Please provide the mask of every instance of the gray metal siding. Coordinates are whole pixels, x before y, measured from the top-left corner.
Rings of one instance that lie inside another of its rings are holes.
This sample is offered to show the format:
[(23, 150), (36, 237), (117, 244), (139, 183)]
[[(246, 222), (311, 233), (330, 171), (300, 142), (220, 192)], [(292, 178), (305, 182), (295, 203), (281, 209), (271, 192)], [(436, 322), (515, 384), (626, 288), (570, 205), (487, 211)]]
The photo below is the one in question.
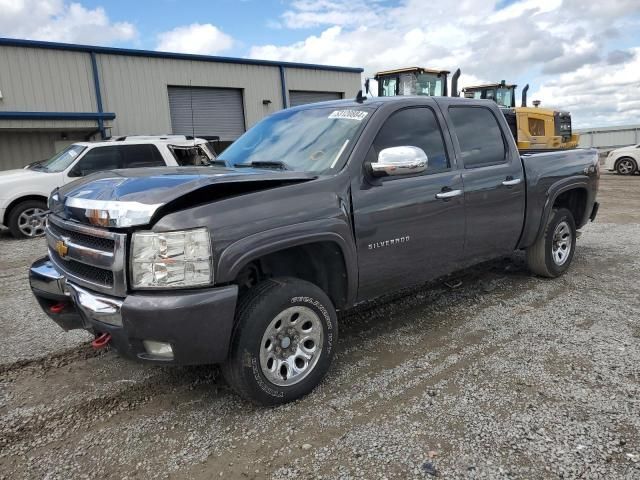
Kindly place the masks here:
[(172, 133), (190, 135), (214, 135), (219, 136), (221, 140), (236, 140), (245, 130), (242, 91), (238, 89), (174, 87), (168, 87), (169, 105), (172, 127)]
[[(55, 153), (55, 142), (61, 140), (60, 134), (53, 132), (22, 132), (18, 131), (4, 132), (0, 131), (0, 170), (20, 168), (32, 162), (50, 158)], [(68, 140), (75, 140), (72, 136)], [(81, 138), (75, 138), (77, 142)]]
[(579, 146), (584, 148), (589, 147), (604, 149), (613, 149), (621, 147), (640, 143), (640, 125), (629, 125), (631, 126), (607, 127), (591, 129), (584, 129), (576, 130), (580, 135)]
[(355, 98), (357, 93), (362, 87), (361, 74), (350, 72), (337, 72), (314, 69), (287, 68), (285, 72), (288, 90), (293, 91), (339, 92), (343, 94), (343, 98)]
[[(275, 67), (155, 58), (133, 57), (98, 54), (97, 59), (101, 77), (104, 111), (115, 112), (117, 116), (112, 131), (112, 135), (135, 134), (162, 134), (171, 132), (171, 117), (169, 107), (168, 86), (234, 88), (243, 90), (243, 107), (247, 129), (265, 116), (282, 109), (279, 68)], [(271, 100), (270, 104), (264, 105), (262, 100)]]
[(305, 104), (341, 99), (343, 97), (341, 92), (328, 92), (306, 91), (301, 91), (289, 90), (289, 98), (290, 106), (293, 107)]
[(58, 51), (30, 48), (0, 46), (0, 89), (4, 98), (0, 101), (0, 111), (96, 112), (96, 103), (90, 58), (88, 54), (79, 52)]

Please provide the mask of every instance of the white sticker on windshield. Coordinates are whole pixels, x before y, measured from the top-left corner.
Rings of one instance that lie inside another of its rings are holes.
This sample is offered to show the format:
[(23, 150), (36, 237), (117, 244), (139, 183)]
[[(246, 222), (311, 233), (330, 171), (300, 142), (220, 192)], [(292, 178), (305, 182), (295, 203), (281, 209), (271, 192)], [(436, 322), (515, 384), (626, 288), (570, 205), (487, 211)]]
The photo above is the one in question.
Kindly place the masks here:
[(366, 118), (369, 113), (365, 111), (349, 110), (336, 110), (331, 113), (328, 118), (331, 119), (345, 119), (350, 120), (361, 121)]
[(75, 158), (77, 156), (77, 152), (73, 150), (69, 150), (68, 153), (72, 158)]

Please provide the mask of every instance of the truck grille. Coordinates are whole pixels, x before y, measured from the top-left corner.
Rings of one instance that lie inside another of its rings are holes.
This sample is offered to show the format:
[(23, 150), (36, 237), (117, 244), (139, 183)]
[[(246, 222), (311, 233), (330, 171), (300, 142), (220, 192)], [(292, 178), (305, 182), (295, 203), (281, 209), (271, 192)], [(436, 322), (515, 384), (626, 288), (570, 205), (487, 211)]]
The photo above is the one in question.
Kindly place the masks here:
[(76, 244), (94, 249), (109, 251), (113, 251), (115, 243), (113, 239), (96, 237), (71, 230), (65, 230), (61, 228), (54, 223), (50, 222), (48, 226), (53, 234), (59, 237), (65, 236), (67, 237)]
[(50, 258), (54, 265), (67, 276), (69, 280), (80, 285), (103, 293), (123, 297), (126, 293), (125, 251), (126, 247), (126, 234), (115, 233), (107, 230), (88, 226), (73, 222), (65, 221), (51, 214), (48, 219), (46, 234)]

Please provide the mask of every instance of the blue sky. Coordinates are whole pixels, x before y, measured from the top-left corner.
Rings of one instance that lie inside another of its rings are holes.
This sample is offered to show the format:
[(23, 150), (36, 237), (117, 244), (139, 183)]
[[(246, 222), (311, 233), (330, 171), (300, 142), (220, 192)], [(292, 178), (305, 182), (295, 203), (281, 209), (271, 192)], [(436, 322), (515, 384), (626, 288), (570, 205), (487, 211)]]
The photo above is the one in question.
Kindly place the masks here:
[[(135, 48), (154, 49), (156, 36), (177, 26), (195, 23), (212, 23), (238, 40), (237, 44), (224, 54), (231, 56), (246, 56), (251, 45), (274, 42), (290, 43), (300, 38), (301, 31), (269, 27), (269, 20), (276, 22), (286, 8), (286, 4), (278, 0), (206, 0), (182, 1), (177, 0), (137, 1), (112, 0), (108, 2), (92, 0), (81, 3), (90, 8), (103, 7), (107, 10), (111, 19), (115, 21), (125, 21), (135, 24), (140, 34), (136, 42)], [(317, 31), (319, 29), (305, 29), (305, 33)], [(131, 47), (130, 42), (124, 42)]]
[(577, 126), (589, 126), (640, 123), (640, 0), (461, 0), (457, 2), (414, 0), (159, 0), (152, 1), (96, 0), (0, 0), (0, 36), (137, 48), (363, 67), (368, 77), (378, 70), (412, 65), (462, 70), (461, 85), (505, 79), (518, 85), (531, 84), (530, 97), (542, 100), (543, 105), (571, 110)]

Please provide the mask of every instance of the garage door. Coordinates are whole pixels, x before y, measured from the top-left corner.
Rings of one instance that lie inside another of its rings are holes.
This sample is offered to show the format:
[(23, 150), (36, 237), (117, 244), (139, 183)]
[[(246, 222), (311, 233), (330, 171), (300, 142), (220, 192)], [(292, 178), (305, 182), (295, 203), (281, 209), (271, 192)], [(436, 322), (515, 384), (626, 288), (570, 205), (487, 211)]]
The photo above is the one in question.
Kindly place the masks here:
[(343, 98), (342, 93), (338, 92), (329, 92), (307, 91), (290, 91), (289, 94), (290, 106), (292, 107), (305, 104), (319, 102), (334, 100), (338, 100)]
[(242, 93), (241, 89), (185, 87), (168, 87), (170, 113), (173, 133), (178, 134), (202, 136), (219, 136), (221, 140), (236, 140), (245, 130), (245, 124)]

